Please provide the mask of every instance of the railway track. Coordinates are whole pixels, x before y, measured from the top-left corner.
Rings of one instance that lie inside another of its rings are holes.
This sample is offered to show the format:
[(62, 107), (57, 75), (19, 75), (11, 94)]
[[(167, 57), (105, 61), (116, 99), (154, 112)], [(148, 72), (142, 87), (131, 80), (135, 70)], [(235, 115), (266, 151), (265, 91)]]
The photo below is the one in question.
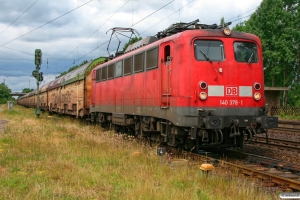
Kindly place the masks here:
[[(278, 187), (287, 191), (300, 191), (300, 174), (299, 176), (300, 169), (300, 165), (292, 163), (285, 162), (280, 160), (270, 158), (257, 155), (237, 152), (236, 153), (240, 154), (245, 157), (246, 163), (236, 164), (232, 162), (227, 162), (225, 164), (241, 170), (240, 172), (247, 175), (251, 177), (260, 179), (265, 187)], [(226, 150), (229, 151), (231, 150)]]
[(279, 120), (278, 123), (278, 128), (270, 129), (268, 130), (273, 131), (291, 132), (300, 133), (300, 121), (293, 121), (283, 120)]
[(300, 153), (300, 141), (294, 141), (271, 138), (270, 139), (269, 137), (267, 142), (265, 137), (257, 137), (256, 140), (254, 138), (253, 142), (254, 140), (253, 144), (255, 144), (263, 146), (267, 146), (273, 148), (277, 148), (281, 150), (285, 150), (292, 151)]
[[(202, 154), (187, 152), (181, 152), (181, 154), (177, 156), (186, 158), (194, 162), (199, 163), (203, 162), (212, 163), (216, 167), (220, 167), (226, 169), (230, 169), (233, 173), (238, 172), (239, 174), (243, 174), (248, 177), (260, 180), (259, 182), (266, 187), (276, 187), (283, 191), (300, 191), (300, 165), (295, 164), (256, 155), (251, 154), (247, 154), (231, 150), (221, 151), (221, 155), (225, 153), (226, 160), (220, 159), (216, 159), (215, 154), (217, 153), (213, 153), (213, 157), (210, 156), (210, 153), (206, 154)], [(174, 152), (170, 154), (176, 155), (174, 148), (168, 147), (164, 147), (169, 151)], [(229, 155), (233, 156), (239, 158), (229, 158)]]

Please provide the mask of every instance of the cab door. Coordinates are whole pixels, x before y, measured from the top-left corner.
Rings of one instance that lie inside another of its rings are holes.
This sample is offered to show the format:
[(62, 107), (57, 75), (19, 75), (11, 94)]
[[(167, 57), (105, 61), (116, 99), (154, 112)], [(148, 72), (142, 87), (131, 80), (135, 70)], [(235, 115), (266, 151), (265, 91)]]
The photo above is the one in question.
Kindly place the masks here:
[(172, 67), (172, 59), (173, 45), (172, 41), (168, 41), (168, 42), (161, 44), (160, 58), (161, 60), (161, 108), (164, 109), (168, 109), (170, 105), (170, 99), (172, 91), (170, 83), (171, 83)]

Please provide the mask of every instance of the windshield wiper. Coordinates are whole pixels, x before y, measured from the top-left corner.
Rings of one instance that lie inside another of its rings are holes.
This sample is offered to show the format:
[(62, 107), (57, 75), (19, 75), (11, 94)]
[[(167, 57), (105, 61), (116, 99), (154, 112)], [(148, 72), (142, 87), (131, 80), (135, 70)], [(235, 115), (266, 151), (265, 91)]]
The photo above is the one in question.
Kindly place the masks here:
[(255, 54), (252, 53), (248, 61), (248, 64), (250, 64), (253, 56)]
[(211, 62), (212, 62), (206, 54), (200, 49), (198, 50), (203, 54), (206, 59), (207, 60)]

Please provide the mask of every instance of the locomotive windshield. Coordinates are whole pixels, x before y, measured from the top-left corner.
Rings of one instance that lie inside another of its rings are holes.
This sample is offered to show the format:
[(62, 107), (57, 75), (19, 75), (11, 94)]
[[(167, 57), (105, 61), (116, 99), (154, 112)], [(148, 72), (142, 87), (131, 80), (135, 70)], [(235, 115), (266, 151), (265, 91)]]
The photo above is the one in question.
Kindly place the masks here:
[(258, 58), (257, 47), (255, 43), (249, 42), (234, 42), (234, 53), (236, 61), (241, 62), (246, 62), (250, 63), (252, 62), (256, 63), (258, 62)]
[(224, 60), (224, 47), (223, 42), (219, 41), (211, 40), (196, 40), (194, 44), (194, 46), (195, 58), (200, 61), (220, 61)]

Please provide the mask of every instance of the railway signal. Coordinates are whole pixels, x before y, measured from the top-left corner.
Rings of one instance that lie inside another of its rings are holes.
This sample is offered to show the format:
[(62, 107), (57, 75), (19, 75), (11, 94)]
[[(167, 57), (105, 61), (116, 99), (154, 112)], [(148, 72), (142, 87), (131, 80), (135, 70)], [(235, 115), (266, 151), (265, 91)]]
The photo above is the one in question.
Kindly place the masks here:
[(37, 80), (38, 78), (39, 73), (38, 70), (35, 70), (33, 71), (32, 72), (32, 76), (36, 78)]
[(37, 86), (37, 101), (36, 114), (39, 118), (40, 112), (40, 107), (39, 103), (40, 105), (39, 89), (39, 85), (42, 80), (43, 82), (43, 73), (38, 71), (40, 70), (40, 66), (42, 63), (42, 53), (41, 49), (36, 49), (35, 52), (35, 61), (36, 69), (32, 72), (32, 76), (34, 76), (35, 77), (37, 81), (36, 80)]
[(42, 82), (43, 80), (43, 73), (41, 71), (38, 76), (38, 81)]
[(42, 51), (40, 49), (36, 49), (35, 52), (35, 65), (39, 66), (40, 65), (42, 64)]

